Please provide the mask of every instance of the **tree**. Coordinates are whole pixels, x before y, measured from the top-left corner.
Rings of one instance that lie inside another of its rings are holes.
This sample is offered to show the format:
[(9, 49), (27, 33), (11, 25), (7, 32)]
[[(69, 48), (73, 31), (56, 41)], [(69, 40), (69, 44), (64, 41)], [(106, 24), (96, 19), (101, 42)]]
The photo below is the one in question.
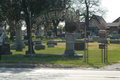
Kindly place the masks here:
[(65, 31), (70, 32), (68, 33), (73, 33), (76, 29), (76, 23), (74, 22), (68, 22), (70, 23), (66, 23), (65, 26)]
[(101, 30), (106, 30), (107, 25), (105, 23), (101, 23), (100, 25), (99, 23), (98, 29)]
[[(42, 13), (42, 12), (54, 7), (55, 9), (56, 7), (59, 8), (61, 7), (63, 10), (67, 7), (65, 5), (71, 0), (22, 0), (23, 12), (24, 10), (25, 16), (25, 20), (27, 27), (27, 33), (28, 39), (30, 39), (31, 33), (30, 32), (31, 28), (30, 24), (30, 20), (29, 15), (30, 17), (30, 13), (31, 11), (31, 16), (34, 17), (39, 14)], [(55, 28), (54, 28), (56, 32), (57, 28), (56, 30), (57, 25), (56, 27), (57, 24), (58, 26), (58, 22), (56, 23), (56, 20), (52, 22), (56, 24), (54, 24), (52, 25), (55, 25)], [(28, 47), (29, 49), (28, 52), (30, 50), (30, 46)], [(60, 19), (59, 20), (60, 22)]]
[[(81, 19), (81, 21), (85, 21), (86, 23), (87, 31), (89, 28), (89, 19), (93, 14), (97, 14), (98, 16), (98, 14), (102, 16), (104, 16), (107, 10), (106, 9), (101, 7), (100, 2), (102, 0), (73, 0), (75, 1), (71, 0), (73, 1), (72, 7), (75, 9), (78, 9), (80, 13)], [(74, 5), (77, 4), (79, 5)]]
[[(55, 2), (56, 3), (51, 2), (50, 5), (53, 5), (59, 7), (57, 8), (62, 8), (63, 12), (66, 8), (67, 10), (70, 6), (69, 2), (71, 1), (69, 0), (62, 0), (64, 1), (60, 0), (51, 0)], [(60, 21), (64, 21), (64, 19), (53, 19), (52, 21), (54, 28), (54, 32), (57, 37), (57, 27), (60, 22)]]
[(57, 36), (57, 27), (60, 21), (59, 19), (54, 20), (56, 19), (52, 20), (52, 21), (54, 28), (55, 35)]
[[(30, 14), (31, 9), (32, 11), (31, 5), (32, 7), (32, 0), (22, 0), (22, 4), (23, 10), (25, 14), (25, 20), (27, 28), (27, 32), (28, 44), (28, 49), (27, 54), (30, 54), (30, 48), (31, 50), (30, 41), (31, 31), (30, 20), (30, 16), (29, 18)], [(32, 46), (32, 53), (35, 54), (34, 50), (33, 49), (33, 44)], [(32, 42), (32, 41), (31, 40), (31, 42)]]
[[(43, 11), (45, 10), (50, 6), (47, 2), (47, 0), (22, 0), (23, 12), (24, 10), (25, 16), (25, 20), (27, 28), (27, 33), (28, 41), (28, 55), (30, 52), (30, 44), (29, 43), (30, 43), (31, 29), (31, 28), (33, 24), (33, 21), (30, 26), (30, 20), (29, 15), (30, 17), (30, 11), (31, 13), (31, 17), (33, 17), (39, 14)], [(33, 45), (32, 47), (32, 53), (34, 54), (35, 53), (33, 49)], [(50, 2), (50, 1), (49, 0), (49, 2)], [(31, 42), (32, 42), (32, 41), (31, 40)]]
[[(5, 21), (5, 22), (7, 22), (7, 24), (9, 25), (10, 28), (12, 29), (12, 31), (15, 31), (15, 27), (17, 27), (15, 25), (18, 24), (19, 21), (21, 20), (21, 10), (22, 8), (21, 8), (21, 0), (2, 0), (2, 4), (0, 4), (1, 5), (1, 14), (3, 16), (4, 20), (2, 20), (3, 22)], [(13, 25), (11, 25), (13, 23)], [(9, 24), (10, 24), (10, 25)], [(14, 26), (14, 27), (13, 27)]]

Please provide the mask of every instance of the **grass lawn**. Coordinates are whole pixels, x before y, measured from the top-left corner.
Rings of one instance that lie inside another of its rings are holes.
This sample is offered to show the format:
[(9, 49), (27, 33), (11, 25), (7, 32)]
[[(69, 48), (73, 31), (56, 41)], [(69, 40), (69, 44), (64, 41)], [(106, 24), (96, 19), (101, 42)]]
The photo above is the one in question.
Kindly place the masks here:
[[(101, 49), (99, 49), (99, 43), (95, 42), (96, 43), (91, 43), (87, 44), (90, 46), (88, 47), (89, 59), (88, 57), (89, 62), (87, 63), (85, 63), (83, 58), (75, 57), (61, 57), (60, 54), (63, 54), (65, 50), (66, 46), (66, 44), (64, 43), (59, 43), (53, 48), (48, 48), (46, 44), (47, 43), (41, 43), (45, 45), (45, 50), (35, 50), (36, 56), (32, 57), (32, 61), (30, 58), (31, 57), (26, 56), (25, 53), (28, 49), (28, 46), (27, 46), (21, 51), (11, 50), (12, 54), (13, 55), (2, 55), (2, 60), (0, 60), (0, 63), (36, 63), (51, 64), (69, 65), (74, 66), (78, 66), (93, 67), (99, 67), (114, 63), (120, 61), (120, 44), (108, 44), (108, 63), (102, 63), (101, 60)], [(84, 51), (74, 51), (78, 54), (84, 54)], [(44, 57), (40, 55), (49, 55)], [(43, 41), (47, 42), (48, 41), (43, 39)], [(9, 43), (13, 44), (12, 42)]]

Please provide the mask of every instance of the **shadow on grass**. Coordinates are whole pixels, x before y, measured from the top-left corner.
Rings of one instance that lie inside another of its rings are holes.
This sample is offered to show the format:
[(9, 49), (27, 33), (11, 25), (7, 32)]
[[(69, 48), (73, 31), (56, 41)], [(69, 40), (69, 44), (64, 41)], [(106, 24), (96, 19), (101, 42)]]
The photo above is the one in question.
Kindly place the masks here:
[(51, 54), (36, 54), (36, 56), (29, 56), (18, 54), (14, 54), (16, 55), (2, 55), (0, 62), (1, 63), (34, 63), (32, 62), (37, 63), (45, 63), (49, 64), (50, 63), (57, 64), (58, 61), (58, 65), (60, 62), (62, 64), (63, 63), (64, 65), (64, 61), (66, 63), (68, 61), (72, 61), (74, 64), (74, 61), (82, 60), (82, 58), (78, 57), (71, 56), (65, 57), (59, 55)]

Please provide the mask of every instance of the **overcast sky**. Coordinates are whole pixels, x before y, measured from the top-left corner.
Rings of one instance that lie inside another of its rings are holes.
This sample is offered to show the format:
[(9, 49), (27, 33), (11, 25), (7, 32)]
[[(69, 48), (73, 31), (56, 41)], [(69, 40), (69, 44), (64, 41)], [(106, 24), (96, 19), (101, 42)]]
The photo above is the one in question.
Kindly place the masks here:
[(120, 0), (102, 0), (102, 4), (106, 9), (107, 7), (108, 12), (107, 13), (105, 18), (104, 16), (105, 21), (108, 22), (112, 22), (119, 17), (120, 17), (120, 7), (119, 9), (120, 5)]

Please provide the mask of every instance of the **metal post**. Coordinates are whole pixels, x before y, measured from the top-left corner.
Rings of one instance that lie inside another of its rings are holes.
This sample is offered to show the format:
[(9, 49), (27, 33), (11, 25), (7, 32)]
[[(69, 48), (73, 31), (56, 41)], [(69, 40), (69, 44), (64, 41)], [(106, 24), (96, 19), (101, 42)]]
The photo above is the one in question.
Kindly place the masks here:
[(86, 24), (85, 26), (85, 49), (84, 58), (84, 62), (86, 62)]
[(108, 45), (106, 43), (106, 62), (108, 62)]
[(0, 61), (1, 59), (1, 44), (0, 46)]
[(106, 60), (105, 53), (105, 42), (104, 44), (104, 64)]
[(88, 40), (87, 42), (87, 63), (88, 61)]
[(32, 42), (31, 31), (31, 26), (32, 28), (31, 24), (32, 26), (31, 21), (31, 11), (29, 12), (30, 16), (30, 58), (32, 61)]
[(102, 45), (101, 54), (101, 58), (103, 64), (103, 47)]

